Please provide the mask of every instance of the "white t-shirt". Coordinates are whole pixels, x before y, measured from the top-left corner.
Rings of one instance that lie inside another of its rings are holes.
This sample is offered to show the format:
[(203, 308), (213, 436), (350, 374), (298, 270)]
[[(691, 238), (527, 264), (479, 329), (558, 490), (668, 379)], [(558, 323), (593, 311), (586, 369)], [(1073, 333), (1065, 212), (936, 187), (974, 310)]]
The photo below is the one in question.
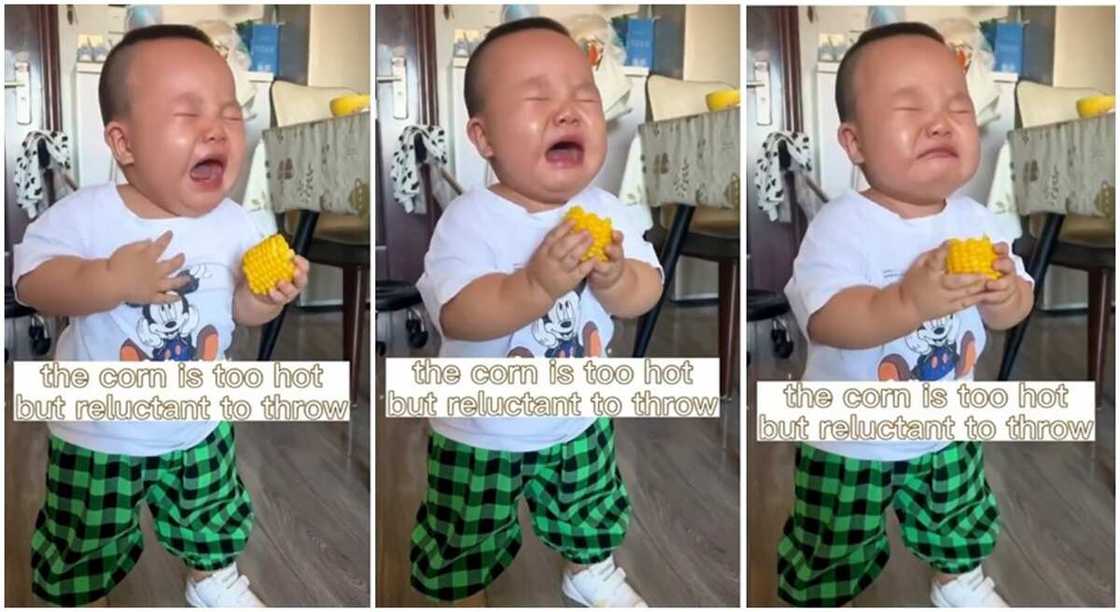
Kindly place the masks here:
[[(54, 257), (73, 256), (88, 259), (108, 258), (119, 247), (135, 241), (154, 239), (169, 229), (174, 235), (162, 258), (167, 259), (181, 252), (187, 257), (180, 274), (189, 274), (192, 280), (179, 291), (182, 299), (169, 305), (135, 306), (123, 304), (109, 311), (70, 318), (70, 323), (58, 339), (54, 358), (59, 361), (223, 360), (233, 336), (233, 296), (240, 274), (241, 255), (263, 237), (242, 208), (227, 198), (202, 218), (143, 219), (126, 207), (115, 185), (107, 184), (84, 188), (58, 202), (27, 228), (23, 241), (15, 247), (12, 283), (15, 287), (21, 277)], [(217, 421), (187, 422), (55, 422), (50, 424), (50, 432), (66, 441), (95, 451), (141, 456), (151, 456), (192, 447), (204, 439), (218, 425)]]
[[(572, 206), (580, 206), (586, 211), (611, 218), (613, 227), (624, 234), (623, 249), (626, 258), (645, 262), (661, 270), (655, 252), (616, 197), (600, 189), (590, 186), (563, 206), (535, 214), (485, 188), (473, 190), (454, 200), (446, 209), (436, 227), (425, 258), (424, 273), (417, 284), (431, 319), (443, 337), (440, 357), (605, 357), (613, 332), (613, 321), (587, 286), (580, 295), (573, 291), (559, 299), (544, 317), (505, 337), (476, 342), (447, 338), (439, 327), (441, 308), (472, 281), (492, 273), (510, 274), (525, 266), (547, 233), (560, 224)], [(509, 418), (432, 418), (432, 429), (450, 438), (475, 447), (522, 452), (537, 450), (575, 438), (593, 422), (594, 418), (513, 417)]]
[[(937, 247), (947, 239), (989, 236), (993, 242), (1012, 242), (989, 209), (969, 198), (952, 196), (939, 214), (907, 220), (854, 191), (826, 204), (811, 222), (794, 263), (793, 275), (785, 290), (798, 325), (806, 339), (809, 318), (839, 292), (850, 287), (863, 285), (881, 288), (899, 281), (919, 254)], [(975, 361), (986, 347), (986, 333), (978, 308), (974, 306), (949, 316), (925, 322), (916, 331), (881, 346), (863, 350), (845, 350), (809, 342), (804, 381), (869, 381), (902, 380), (940, 381), (973, 379)], [(899, 442), (815, 442), (811, 445), (826, 451), (860, 459), (905, 460), (944, 448), (949, 442), (941, 441)], [(1030, 281), (1018, 256), (1011, 255), (1020, 276)]]

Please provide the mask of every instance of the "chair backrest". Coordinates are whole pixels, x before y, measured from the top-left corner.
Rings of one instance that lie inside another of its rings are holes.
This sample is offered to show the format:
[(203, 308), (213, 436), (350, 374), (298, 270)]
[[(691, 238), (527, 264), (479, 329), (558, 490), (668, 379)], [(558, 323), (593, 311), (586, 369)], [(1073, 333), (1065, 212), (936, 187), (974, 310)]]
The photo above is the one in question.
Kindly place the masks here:
[(1078, 99), (1103, 93), (1095, 89), (1080, 88), (1054, 87), (1029, 81), (1019, 81), (1016, 90), (1016, 99), (1023, 127), (1031, 127), (1070, 120), (1078, 118), (1076, 103)]
[(271, 88), (272, 107), (275, 113), (278, 127), (307, 122), (331, 117), (330, 101), (336, 97), (357, 93), (347, 88), (315, 87), (300, 85), (284, 81), (275, 81)]
[(686, 81), (652, 74), (647, 80), (647, 92), (652, 119), (656, 121), (704, 113), (708, 111), (705, 96), (711, 92), (733, 88), (724, 82), (704, 81)]

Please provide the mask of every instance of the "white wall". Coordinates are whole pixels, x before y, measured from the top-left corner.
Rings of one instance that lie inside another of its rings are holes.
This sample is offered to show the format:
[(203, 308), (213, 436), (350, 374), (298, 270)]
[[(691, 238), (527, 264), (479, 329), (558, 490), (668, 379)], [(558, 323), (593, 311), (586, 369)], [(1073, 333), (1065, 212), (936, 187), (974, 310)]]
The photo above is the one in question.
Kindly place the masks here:
[[(109, 36), (109, 10), (107, 6), (77, 4), (59, 8), (59, 42), (63, 129), (71, 134), (73, 130), (76, 105), (93, 101), (74, 101), (73, 96), (74, 74), (79, 34)], [(234, 23), (250, 19), (260, 19), (263, 15), (264, 5), (172, 5), (162, 7), (163, 22), (193, 24), (203, 20), (224, 20)], [(75, 23), (69, 23), (68, 16), (72, 11)]]
[(308, 86), (346, 87), (362, 93), (370, 92), (370, 5), (311, 5), (311, 20), (312, 28), (309, 35)]
[(1076, 7), (1057, 7), (1054, 48), (1055, 55), (1053, 77), (1055, 86), (1095, 88), (1107, 92), (1115, 92), (1115, 8), (1111, 6), (1080, 6)]
[(740, 86), (740, 49), (744, 48), (740, 41), (740, 23), (742, 18), (739, 5), (686, 5), (683, 78), (687, 80), (708, 81), (721, 81), (736, 87)]
[[(813, 6), (813, 21), (809, 19), (809, 7), (803, 6), (798, 8), (799, 20), (800, 55), (802, 87), (803, 131), (812, 136), (816, 130), (815, 116), (817, 95), (816, 82), (817, 49), (819, 34), (845, 34), (850, 31), (861, 31), (866, 29), (867, 6)], [(934, 24), (941, 19), (954, 18), (965, 18), (978, 23), (984, 20), (1008, 16), (1009, 7), (953, 6), (907, 6), (903, 17), (908, 21), (919, 21)], [(827, 92), (827, 99), (831, 100), (835, 93)]]

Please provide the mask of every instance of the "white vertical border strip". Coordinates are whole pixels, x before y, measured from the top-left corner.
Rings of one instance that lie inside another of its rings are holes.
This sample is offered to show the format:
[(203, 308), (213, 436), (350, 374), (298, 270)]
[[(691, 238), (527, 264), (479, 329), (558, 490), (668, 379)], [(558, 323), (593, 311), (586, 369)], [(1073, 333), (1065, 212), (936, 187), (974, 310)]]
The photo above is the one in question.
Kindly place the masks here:
[[(748, 565), (748, 510), (746, 494), (747, 462), (747, 448), (749, 440), (747, 405), (746, 400), (750, 396), (747, 357), (747, 286), (748, 278), (746, 261), (749, 212), (747, 208), (746, 194), (750, 184), (747, 180), (747, 121), (745, 115), (745, 106), (740, 103), (740, 186), (739, 203), (740, 217), (739, 280), (738, 285), (740, 310), (738, 331), (739, 361), (739, 399), (737, 408), (739, 416), (739, 479), (740, 561), (739, 565), (740, 599), (739, 604), (741, 608), (747, 607)], [(745, 88), (748, 74), (746, 48), (747, 41), (746, 4), (740, 3), (739, 29), (740, 87), (741, 98), (745, 98)]]
[[(376, 319), (376, 302), (371, 294), (369, 329), (369, 345), (367, 349), (370, 386), (369, 399), (369, 440), (367, 445), (369, 473), (369, 583), (369, 609), (373, 609), (376, 604), (377, 577), (376, 568), (376, 464), (375, 460), (376, 428), (378, 414), (376, 392), (377, 394), (376, 343), (377, 330)], [(370, 0), (369, 20), (370, 86), (372, 122), (371, 127), (375, 132), (370, 140), (370, 192), (371, 196), (370, 233), (370, 278), (369, 287), (375, 287), (377, 250), (376, 243), (378, 217), (377, 212), (377, 195), (379, 182), (377, 158), (377, 110), (376, 13), (377, 7), (374, 1)]]
[[(7, 519), (6, 512), (7, 508), (5, 494), (6, 468), (6, 434), (8, 409), (6, 379), (7, 364), (0, 370), (0, 389), (4, 389), (5, 397), (3, 401), (4, 409), (3, 414), (4, 452), (0, 454), (0, 508)], [(0, 40), (4, 39), (6, 8), (0, 12)], [(6, 213), (0, 217), (0, 234), (5, 235), (6, 219)], [(0, 560), (0, 575), (4, 576), (6, 585), (5, 554)], [(0, 549), (6, 550), (6, 528), (0, 535)], [(0, 338), (6, 348), (6, 331), (7, 327), (6, 323), (0, 331)], [(0, 594), (0, 605), (6, 609), (6, 587)], [(5, 161), (0, 163), (4, 169), (4, 176), (7, 177), (6, 156)], [(7, 281), (7, 265), (2, 273), (5, 281)], [(5, 111), (0, 109), (0, 119), (5, 118)]]

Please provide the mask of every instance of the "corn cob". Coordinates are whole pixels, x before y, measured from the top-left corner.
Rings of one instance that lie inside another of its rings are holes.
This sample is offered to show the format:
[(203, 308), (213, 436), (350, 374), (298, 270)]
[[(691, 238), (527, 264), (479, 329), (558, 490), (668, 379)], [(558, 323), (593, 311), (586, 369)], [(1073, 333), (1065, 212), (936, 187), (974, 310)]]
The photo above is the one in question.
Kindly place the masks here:
[(294, 277), (295, 270), (294, 259), (294, 253), (285, 240), (280, 234), (274, 234), (247, 251), (243, 258), (242, 267), (250, 289), (255, 294), (261, 295), (267, 294), (282, 281), (291, 281)]
[(567, 215), (565, 219), (573, 222), (575, 231), (587, 230), (592, 237), (593, 243), (582, 255), (581, 262), (593, 258), (606, 262), (607, 258), (605, 248), (611, 243), (613, 230), (610, 218), (597, 216), (596, 214), (584, 211), (580, 206), (574, 206)]
[(951, 274), (979, 274), (994, 279), (1000, 278), (1001, 274), (992, 268), (997, 256), (989, 237), (985, 236), (983, 238), (959, 239), (950, 239), (949, 244), (949, 250), (947, 260), (947, 272)]

